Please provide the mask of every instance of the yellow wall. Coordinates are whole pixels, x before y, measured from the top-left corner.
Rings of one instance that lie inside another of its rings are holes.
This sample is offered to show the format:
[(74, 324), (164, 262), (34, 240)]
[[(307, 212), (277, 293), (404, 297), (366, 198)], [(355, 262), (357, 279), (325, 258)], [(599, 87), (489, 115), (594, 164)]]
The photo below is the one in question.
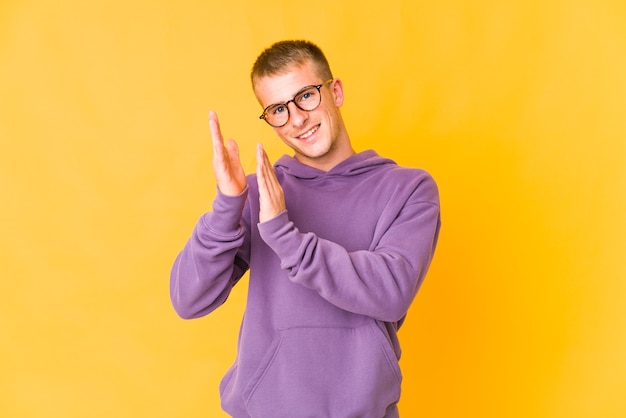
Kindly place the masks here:
[(0, 9), (0, 262), (3, 286), (0, 292), (0, 417), (221, 417), (216, 385), (234, 357), (237, 330), (245, 300), (244, 285), (216, 314), (193, 322), (177, 319), (168, 300), (169, 267), (201, 213), (208, 209), (214, 194), (206, 113), (213, 107), (220, 114), (224, 133), (239, 140), (246, 168), (253, 169), (255, 143), (262, 140), (274, 158), (287, 151), (257, 117), (260, 109), (249, 89), (248, 71), (259, 50), (280, 38), (309, 38), (324, 48), (347, 92), (344, 114), (357, 149), (374, 148), (402, 164), (427, 168), (437, 179), (441, 190), (444, 226), (434, 265), (401, 333), (405, 381), (401, 409), (404, 417), (518, 417), (573, 418), (626, 416), (626, 271), (624, 260), (626, 238), (626, 4), (621, 0), (540, 1), (449, 0), (441, 2), (323, 0), (315, 3), (243, 1), (85, 1), (3, 0)]

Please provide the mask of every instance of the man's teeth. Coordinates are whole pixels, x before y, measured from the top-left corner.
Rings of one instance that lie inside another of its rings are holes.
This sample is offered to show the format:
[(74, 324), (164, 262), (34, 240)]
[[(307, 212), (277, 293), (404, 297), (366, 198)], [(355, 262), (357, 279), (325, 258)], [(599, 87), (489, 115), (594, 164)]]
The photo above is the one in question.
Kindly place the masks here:
[(319, 127), (315, 127), (313, 128), (302, 135), (298, 138), (305, 139), (306, 139), (312, 135), (318, 128)]

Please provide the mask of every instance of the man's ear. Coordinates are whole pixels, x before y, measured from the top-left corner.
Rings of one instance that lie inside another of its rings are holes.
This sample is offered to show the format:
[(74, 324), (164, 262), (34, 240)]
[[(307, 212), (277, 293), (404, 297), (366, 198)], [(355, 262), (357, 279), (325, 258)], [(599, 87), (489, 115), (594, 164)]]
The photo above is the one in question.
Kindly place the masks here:
[(344, 93), (342, 81), (338, 78), (335, 78), (331, 83), (330, 88), (333, 95), (334, 103), (336, 107), (341, 107), (343, 103), (344, 99)]

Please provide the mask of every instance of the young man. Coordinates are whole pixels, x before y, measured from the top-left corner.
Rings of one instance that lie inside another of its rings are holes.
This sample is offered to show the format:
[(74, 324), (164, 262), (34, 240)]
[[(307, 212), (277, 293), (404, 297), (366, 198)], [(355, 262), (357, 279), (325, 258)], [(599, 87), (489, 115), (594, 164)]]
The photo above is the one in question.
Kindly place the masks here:
[(433, 256), (440, 227), (438, 190), (432, 178), (424, 170), (403, 168), (371, 151), (354, 152), (340, 112), (344, 96), (342, 81), (334, 77), (320, 48), (307, 41), (282, 41), (271, 46), (258, 57), (252, 71), (253, 90), (264, 111), (261, 117), (294, 152), (294, 156), (282, 156), (273, 167), (260, 144), (257, 148), (257, 173), (245, 176), (234, 140), (224, 143), (217, 117), (212, 111), (208, 117), (213, 143), (213, 167), (219, 189), (211, 212), (202, 215), (186, 245), (175, 260), (171, 274), (171, 300), (178, 314), (185, 319), (205, 316), (224, 303), (236, 282), (250, 269), (248, 301), (241, 327), (236, 361), (219, 384), (223, 409), (234, 417), (290, 418), (301, 417), (374, 418), (397, 417), (402, 375), (398, 363), (400, 353), (397, 332), (421, 284)]

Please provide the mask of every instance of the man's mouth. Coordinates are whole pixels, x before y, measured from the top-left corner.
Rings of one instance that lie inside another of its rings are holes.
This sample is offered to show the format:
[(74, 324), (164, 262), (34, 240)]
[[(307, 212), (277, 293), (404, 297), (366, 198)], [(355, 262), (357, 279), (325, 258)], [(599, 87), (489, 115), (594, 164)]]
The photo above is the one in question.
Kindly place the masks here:
[(309, 138), (312, 135), (319, 129), (319, 125), (316, 125), (316, 126), (312, 128), (303, 134), (297, 137), (300, 138), (298, 139), (305, 140)]

